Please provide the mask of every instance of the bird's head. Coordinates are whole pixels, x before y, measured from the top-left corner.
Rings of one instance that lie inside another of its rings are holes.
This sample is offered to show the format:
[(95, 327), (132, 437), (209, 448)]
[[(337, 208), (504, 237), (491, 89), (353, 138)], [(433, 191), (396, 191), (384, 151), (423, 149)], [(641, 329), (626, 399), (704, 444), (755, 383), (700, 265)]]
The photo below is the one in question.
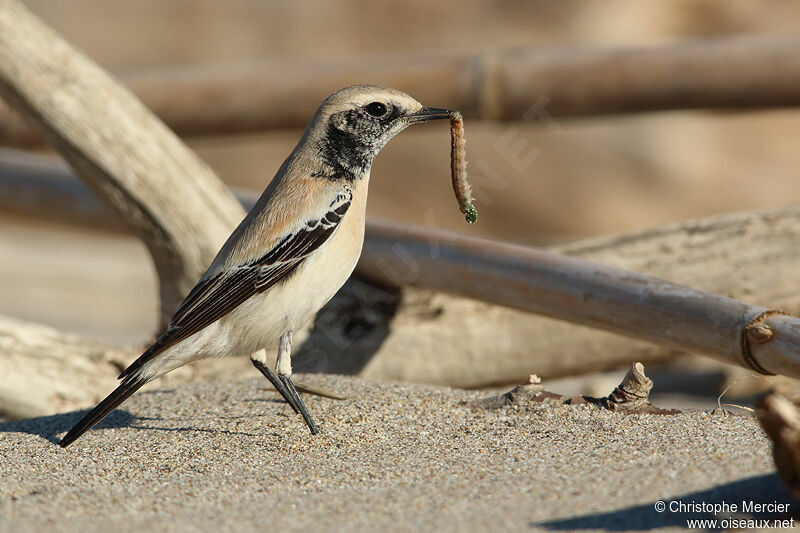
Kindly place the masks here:
[(339, 172), (343, 171), (357, 177), (368, 171), (375, 156), (394, 136), (411, 124), (436, 119), (447, 119), (450, 112), (444, 109), (426, 107), (405, 93), (388, 87), (360, 85), (343, 88), (329, 96), (320, 107), (307, 133), (316, 138), (320, 156), (324, 162)]

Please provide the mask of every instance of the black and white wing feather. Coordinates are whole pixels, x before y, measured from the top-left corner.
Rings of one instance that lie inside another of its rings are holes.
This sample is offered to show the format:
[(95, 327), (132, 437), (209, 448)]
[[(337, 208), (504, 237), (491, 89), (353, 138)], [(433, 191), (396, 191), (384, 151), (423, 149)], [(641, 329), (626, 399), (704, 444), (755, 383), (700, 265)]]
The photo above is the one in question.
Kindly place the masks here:
[(265, 291), (287, 277), (332, 236), (351, 204), (352, 192), (348, 190), (348, 194), (338, 194), (323, 217), (308, 220), (300, 229), (284, 235), (268, 253), (246, 264), (225, 270), (203, 279), (195, 286), (174, 314), (167, 329), (158, 340), (120, 375), (120, 379), (133, 376), (138, 369), (158, 354), (216, 321), (254, 295)]

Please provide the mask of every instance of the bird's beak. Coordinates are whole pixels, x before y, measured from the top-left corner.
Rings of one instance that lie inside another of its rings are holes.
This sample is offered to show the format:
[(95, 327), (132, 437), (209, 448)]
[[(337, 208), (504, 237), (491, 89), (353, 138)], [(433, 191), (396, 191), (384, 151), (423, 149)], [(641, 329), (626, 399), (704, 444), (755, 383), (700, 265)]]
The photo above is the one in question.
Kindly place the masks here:
[(447, 119), (451, 116), (452, 111), (446, 109), (438, 108), (423, 107), (420, 111), (406, 117), (411, 124), (438, 119)]

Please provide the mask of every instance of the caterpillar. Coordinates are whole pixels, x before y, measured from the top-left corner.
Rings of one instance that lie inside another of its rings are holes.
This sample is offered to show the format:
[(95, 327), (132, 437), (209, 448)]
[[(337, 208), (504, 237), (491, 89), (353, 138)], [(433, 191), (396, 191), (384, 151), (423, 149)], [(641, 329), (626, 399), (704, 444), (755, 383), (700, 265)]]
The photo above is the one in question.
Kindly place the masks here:
[(464, 214), (467, 222), (471, 224), (475, 223), (477, 219), (477, 210), (472, 204), (473, 200), (471, 192), (471, 186), (467, 180), (465, 146), (465, 140), (462, 114), (458, 111), (450, 112), (451, 154), (451, 176), (453, 189), (459, 204), (460, 211)]

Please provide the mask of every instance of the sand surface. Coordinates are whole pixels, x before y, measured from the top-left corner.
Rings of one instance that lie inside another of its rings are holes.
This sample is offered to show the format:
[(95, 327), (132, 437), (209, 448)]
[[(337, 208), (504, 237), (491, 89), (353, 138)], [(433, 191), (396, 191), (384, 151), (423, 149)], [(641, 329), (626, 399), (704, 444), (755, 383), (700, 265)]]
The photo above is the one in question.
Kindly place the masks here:
[(537, 405), (478, 411), (462, 403), (487, 393), (412, 385), (368, 382), (359, 378), (315, 375), (302, 378), (349, 396), (346, 402), (306, 396), (306, 403), (324, 432), (312, 438), (297, 415), (260, 379), (215, 385), (193, 384), (138, 394), (65, 451), (54, 443), (82, 414), (73, 413), (0, 424), (0, 531), (140, 531), (297, 530), (348, 531), (401, 530), (551, 530), (683, 528), (687, 518), (710, 518), (708, 513), (680, 514), (653, 510), (657, 500), (692, 502), (792, 501), (774, 472), (769, 444), (752, 416), (720, 412), (688, 412), (677, 416), (621, 415), (588, 406)]

